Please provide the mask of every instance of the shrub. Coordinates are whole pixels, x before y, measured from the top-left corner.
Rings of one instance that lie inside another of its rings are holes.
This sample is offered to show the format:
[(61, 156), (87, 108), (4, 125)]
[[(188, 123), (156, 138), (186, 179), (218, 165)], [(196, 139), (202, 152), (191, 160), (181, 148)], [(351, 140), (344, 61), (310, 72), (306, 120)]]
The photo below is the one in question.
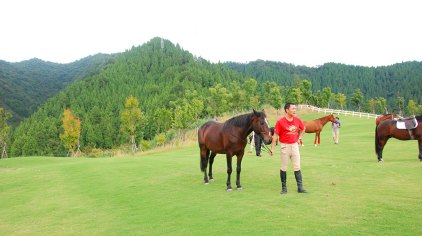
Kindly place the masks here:
[(148, 150), (152, 148), (152, 144), (151, 141), (147, 140), (141, 140), (141, 147), (142, 151), (144, 151)]
[(165, 133), (161, 133), (157, 135), (156, 134), (155, 141), (156, 139), (156, 143), (158, 146), (162, 146), (166, 141), (166, 135)]

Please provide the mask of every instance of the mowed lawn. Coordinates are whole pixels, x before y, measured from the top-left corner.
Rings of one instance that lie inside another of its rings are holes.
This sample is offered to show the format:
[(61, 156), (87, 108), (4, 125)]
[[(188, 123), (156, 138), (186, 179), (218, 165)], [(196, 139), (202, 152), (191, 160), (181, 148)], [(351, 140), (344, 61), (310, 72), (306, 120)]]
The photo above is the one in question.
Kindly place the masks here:
[[(374, 151), (374, 119), (340, 116), (341, 128), (340, 145), (332, 144), (330, 124), (326, 126), (322, 134), (321, 146), (313, 147), (313, 134), (306, 134), (304, 138), (305, 146), (301, 148), (303, 181), (308, 194), (298, 194), (291, 165), (288, 171), (288, 195), (280, 196), (279, 161), (279, 149), (273, 157), (264, 152), (260, 159), (251, 153), (246, 154), (243, 161), (241, 179), (243, 191), (226, 192), (226, 163), (224, 155), (217, 155), (214, 167), (215, 183), (203, 185), (203, 176), (199, 167), (199, 148), (195, 145), (135, 156), (115, 158), (78, 158), (27, 157), (0, 160), (0, 235), (221, 235), (422, 235), (422, 165), (417, 158), (417, 141), (407, 141), (389, 140), (384, 151), (384, 163), (378, 163)], [(325, 114), (312, 113), (301, 116), (306, 121)], [(235, 182), (235, 172), (232, 176), (233, 187)]]

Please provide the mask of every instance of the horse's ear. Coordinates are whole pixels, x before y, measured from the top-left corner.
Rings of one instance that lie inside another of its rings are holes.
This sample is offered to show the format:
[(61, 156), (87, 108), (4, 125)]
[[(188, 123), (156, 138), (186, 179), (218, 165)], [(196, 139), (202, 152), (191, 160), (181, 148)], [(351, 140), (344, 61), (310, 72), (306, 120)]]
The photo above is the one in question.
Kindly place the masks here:
[(256, 116), (257, 114), (257, 113), (253, 107), (253, 112)]

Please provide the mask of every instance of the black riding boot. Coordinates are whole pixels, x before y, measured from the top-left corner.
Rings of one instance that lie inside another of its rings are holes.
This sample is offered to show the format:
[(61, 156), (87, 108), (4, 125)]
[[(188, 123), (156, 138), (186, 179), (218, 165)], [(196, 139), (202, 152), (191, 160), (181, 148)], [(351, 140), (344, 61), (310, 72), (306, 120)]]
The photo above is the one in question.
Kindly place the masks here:
[(294, 172), (298, 188), (298, 192), (301, 193), (307, 193), (307, 191), (303, 188), (302, 181), (302, 177), (300, 169), (299, 171), (296, 171)]
[(287, 193), (286, 178), (286, 171), (284, 171), (280, 170), (280, 177), (282, 185), (282, 192), (281, 190), (280, 194), (285, 194)]

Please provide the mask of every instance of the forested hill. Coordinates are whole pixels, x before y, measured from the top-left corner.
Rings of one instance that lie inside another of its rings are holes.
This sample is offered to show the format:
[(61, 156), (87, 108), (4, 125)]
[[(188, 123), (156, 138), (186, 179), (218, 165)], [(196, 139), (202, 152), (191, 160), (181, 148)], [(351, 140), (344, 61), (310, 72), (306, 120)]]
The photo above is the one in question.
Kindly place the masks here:
[(14, 63), (0, 61), (0, 105), (13, 114), (12, 122), (16, 124), (21, 120), (34, 112), (39, 105), (43, 103), (49, 98), (55, 95), (61, 90), (69, 84), (74, 81), (96, 73), (103, 67), (110, 62), (113, 57), (112, 55), (99, 54), (87, 57), (71, 63), (65, 64), (61, 64), (43, 61), (35, 58), (30, 60)]
[(390, 107), (396, 107), (395, 100), (398, 97), (404, 97), (405, 101), (412, 99), (418, 104), (422, 103), (422, 62), (407, 62), (395, 64), (390, 66), (372, 67), (355, 66), (332, 63), (327, 63), (321, 66), (314, 68), (302, 66), (296, 66), (291, 64), (276, 62), (258, 60), (247, 64), (233, 63), (224, 63), (230, 68), (247, 75), (255, 77), (259, 82), (271, 81), (275, 81), (279, 84), (286, 86), (292, 86), (296, 80), (309, 80), (312, 84), (312, 91), (315, 92), (329, 86), (334, 93), (344, 93), (349, 99), (358, 87), (363, 93), (365, 100), (369, 100), (370, 98), (385, 97)]
[[(251, 79), (246, 83), (247, 78), (221, 64), (212, 64), (203, 59), (195, 57), (169, 41), (155, 38), (149, 42), (116, 55), (113, 62), (98, 73), (84, 79), (73, 82), (58, 94), (50, 99), (37, 110), (30, 118), (23, 121), (15, 130), (12, 139), (11, 156), (30, 155), (52, 155), (59, 156), (67, 154), (59, 138), (59, 134), (63, 132), (61, 118), (65, 108), (69, 108), (81, 121), (81, 135), (80, 139), (81, 149), (92, 148), (109, 148), (116, 147), (129, 142), (129, 136), (121, 130), (121, 116), (126, 98), (132, 95), (139, 100), (141, 112), (141, 125), (136, 132), (136, 138), (139, 143), (143, 140), (153, 140), (156, 135), (163, 134), (169, 138), (175, 131), (194, 126), (199, 119), (206, 117), (213, 117), (229, 110), (250, 109), (252, 107), (245, 100), (249, 101), (249, 94), (254, 95), (256, 88), (256, 81)], [(242, 91), (247, 88), (248, 93)]]

